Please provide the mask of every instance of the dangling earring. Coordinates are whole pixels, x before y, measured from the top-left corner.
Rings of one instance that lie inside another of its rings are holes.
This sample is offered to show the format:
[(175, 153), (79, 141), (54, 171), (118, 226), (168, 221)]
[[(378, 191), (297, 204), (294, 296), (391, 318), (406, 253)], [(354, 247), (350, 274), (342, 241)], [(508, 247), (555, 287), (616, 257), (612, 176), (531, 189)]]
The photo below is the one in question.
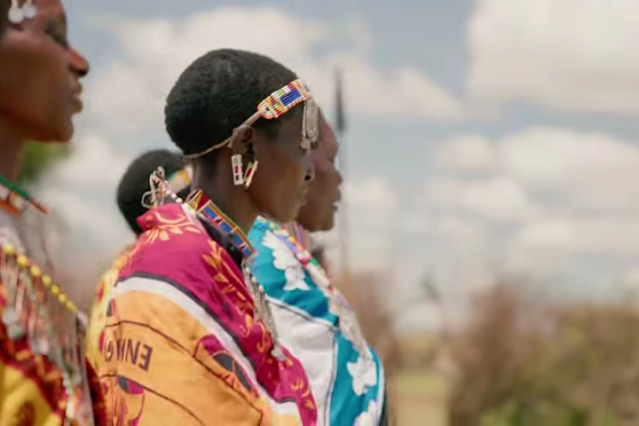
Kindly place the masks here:
[(37, 7), (33, 4), (33, 0), (26, 0), (26, 3), (23, 5), (22, 10), (24, 18), (25, 19), (32, 19), (36, 16), (37, 12)]
[(232, 166), (233, 180), (235, 186), (242, 186), (245, 182), (244, 171), (243, 173), (242, 154), (234, 154), (231, 158), (232, 162)]
[(19, 24), (23, 22), (25, 18), (23, 9), (19, 5), (19, 0), (12, 0), (12, 3), (8, 13), (8, 19), (10, 23), (15, 24)]
[(255, 160), (254, 161), (250, 161), (248, 165), (247, 166), (246, 172), (243, 178), (244, 180), (244, 185), (247, 190), (250, 186), (252, 182), (253, 178), (258, 166), (258, 162), (259, 161)]

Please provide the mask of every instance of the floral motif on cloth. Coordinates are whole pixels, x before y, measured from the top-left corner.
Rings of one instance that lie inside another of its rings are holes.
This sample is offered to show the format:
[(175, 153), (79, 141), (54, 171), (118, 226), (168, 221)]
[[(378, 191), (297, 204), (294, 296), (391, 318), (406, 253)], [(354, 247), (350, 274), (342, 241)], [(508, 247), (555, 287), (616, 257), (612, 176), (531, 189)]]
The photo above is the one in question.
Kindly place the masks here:
[(292, 234), (282, 227), (264, 218), (259, 218), (249, 233), (249, 240), (257, 253), (253, 266), (253, 273), (265, 290), (272, 308), (281, 341), (302, 363), (308, 375), (318, 409), (318, 424), (323, 425), (380, 425), (385, 397), (383, 367), (377, 354), (364, 340), (355, 314), (339, 291), (331, 285), (330, 279), (322, 268)]
[(102, 327), (103, 339), (96, 362), (99, 377), (105, 393), (107, 415), (114, 426), (188, 425), (286, 425), (315, 426), (317, 413), (315, 403), (305, 372), (297, 359), (285, 349), (283, 362), (271, 354), (274, 343), (263, 322), (255, 319), (255, 307), (245, 284), (241, 269), (225, 248), (213, 237), (188, 205), (168, 204), (148, 211), (140, 220), (144, 232), (121, 264), (115, 263), (116, 281), (106, 304), (105, 321)]

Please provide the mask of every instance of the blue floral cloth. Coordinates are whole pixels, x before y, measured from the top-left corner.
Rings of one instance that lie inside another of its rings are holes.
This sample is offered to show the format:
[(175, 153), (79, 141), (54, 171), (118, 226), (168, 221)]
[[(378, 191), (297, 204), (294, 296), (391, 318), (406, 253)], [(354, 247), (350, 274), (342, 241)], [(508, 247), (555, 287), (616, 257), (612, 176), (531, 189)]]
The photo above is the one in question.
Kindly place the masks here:
[(383, 367), (377, 354), (363, 339), (355, 314), (340, 293), (332, 287), (323, 269), (287, 230), (268, 220), (259, 217), (249, 234), (249, 240), (257, 252), (253, 266), (253, 274), (264, 288), (271, 306), (280, 340), (303, 364), (311, 384), (318, 410), (318, 425), (341, 426), (345, 425), (370, 426), (385, 424), (385, 388)]

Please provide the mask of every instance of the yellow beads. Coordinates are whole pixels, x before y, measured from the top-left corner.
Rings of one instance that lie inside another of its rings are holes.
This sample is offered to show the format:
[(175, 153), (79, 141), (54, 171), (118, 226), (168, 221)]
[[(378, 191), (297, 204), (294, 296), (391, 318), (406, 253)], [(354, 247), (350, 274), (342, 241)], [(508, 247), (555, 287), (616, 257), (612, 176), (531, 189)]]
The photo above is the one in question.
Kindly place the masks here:
[(40, 268), (34, 265), (31, 268), (30, 272), (32, 277), (34, 278), (38, 278), (41, 276), (41, 272)]
[(7, 257), (15, 257), (16, 266), (23, 271), (28, 272), (31, 278), (35, 281), (39, 281), (45, 289), (48, 289), (50, 293), (57, 298), (59, 303), (61, 304), (73, 313), (77, 313), (77, 307), (61, 290), (59, 286), (53, 284), (52, 279), (49, 275), (43, 273), (41, 269), (36, 265), (32, 264), (26, 256), (19, 254), (14, 246), (7, 244), (0, 246), (0, 252)]
[(20, 254), (17, 258), (17, 265), (21, 268), (26, 268), (28, 265), (28, 260), (25, 256), (21, 255)]

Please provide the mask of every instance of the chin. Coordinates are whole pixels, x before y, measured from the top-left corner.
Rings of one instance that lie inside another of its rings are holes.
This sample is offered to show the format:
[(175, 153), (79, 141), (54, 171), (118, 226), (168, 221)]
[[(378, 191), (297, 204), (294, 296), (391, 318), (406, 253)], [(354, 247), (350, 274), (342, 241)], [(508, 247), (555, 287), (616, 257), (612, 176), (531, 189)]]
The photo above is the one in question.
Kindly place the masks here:
[(289, 222), (295, 219), (296, 218), (297, 210), (291, 210), (287, 211), (275, 211), (271, 213), (268, 214), (269, 217), (277, 222), (282, 224), (285, 223)]
[(335, 223), (334, 218), (332, 215), (331, 217), (327, 219), (323, 222), (323, 226), (319, 227), (318, 231), (326, 232), (331, 231), (335, 227)]

